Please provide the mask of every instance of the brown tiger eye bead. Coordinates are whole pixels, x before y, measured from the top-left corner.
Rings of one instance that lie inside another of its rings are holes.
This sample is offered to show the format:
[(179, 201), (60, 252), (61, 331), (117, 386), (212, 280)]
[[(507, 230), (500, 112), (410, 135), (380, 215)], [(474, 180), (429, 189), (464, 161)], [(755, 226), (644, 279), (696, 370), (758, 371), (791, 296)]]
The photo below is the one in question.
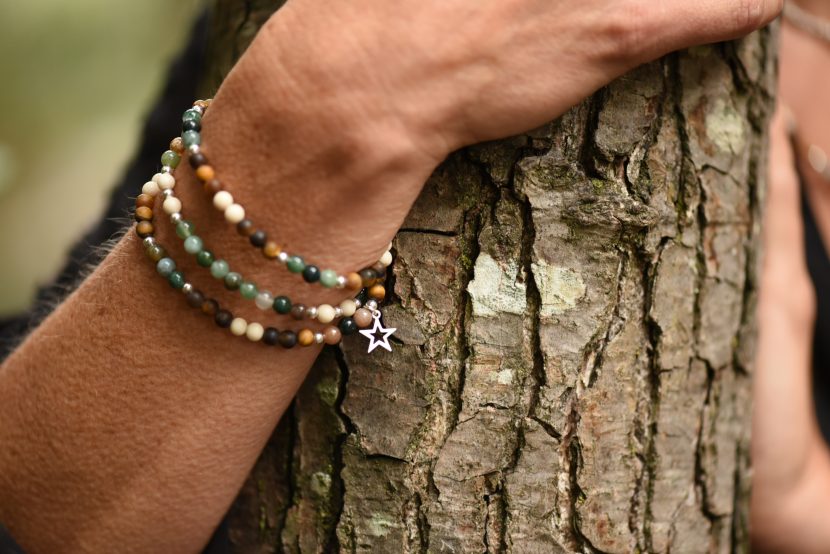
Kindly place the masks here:
[(372, 298), (376, 300), (381, 301), (385, 298), (386, 294), (385, 287), (380, 284), (374, 284), (368, 291), (368, 295)]
[(209, 106), (209, 102), (208, 102), (204, 100), (196, 100), (198, 101), (194, 102), (194, 106), (197, 106), (202, 108), (205, 109)]
[(218, 304), (215, 300), (211, 299), (207, 299), (202, 303), (201, 308), (202, 313), (209, 315), (215, 315), (219, 308)]
[(360, 271), (359, 274), (362, 280), (362, 286), (367, 288), (375, 284), (377, 278), (377, 274), (372, 268), (367, 268)]
[(372, 314), (368, 309), (364, 308), (359, 308), (355, 313), (353, 317), (354, 321), (358, 327), (362, 328), (366, 328), (371, 324), (373, 319)]
[(207, 181), (203, 184), (203, 188), (204, 192), (212, 197), (214, 195), (218, 192), (222, 191), (223, 187), (220, 181), (216, 178)]
[(139, 237), (144, 238), (152, 236), (154, 232), (154, 228), (153, 224), (149, 221), (140, 221), (136, 226), (136, 232)]
[(346, 274), (346, 287), (351, 290), (360, 290), (362, 287), (362, 279), (360, 275), (355, 272)]
[(190, 154), (189, 159), (190, 164), (193, 169), (197, 169), (201, 166), (207, 163), (207, 158), (200, 152)]
[(141, 206), (135, 209), (135, 218), (140, 221), (145, 220), (153, 220), (153, 212), (151, 208), (143, 206)]
[(307, 329), (302, 329), (298, 334), (297, 339), (298, 337), (298, 343), (302, 346), (311, 346), (314, 342), (314, 334), (311, 330)]
[(244, 237), (250, 237), (255, 231), (254, 225), (251, 220), (246, 218), (241, 221), (237, 224), (237, 230), (240, 235)]
[(201, 165), (195, 170), (196, 175), (201, 181), (206, 182), (213, 180), (215, 177), (215, 170), (209, 165)]
[(180, 155), (184, 153), (185, 148), (181, 137), (175, 137), (171, 142), (169, 148), (174, 152)]
[(154, 197), (148, 194), (141, 193), (136, 199), (135, 203), (137, 207), (142, 207), (153, 208), (155, 201)]
[(278, 257), (281, 250), (279, 246), (275, 242), (271, 241), (267, 241), (262, 249), (263, 253), (266, 258), (273, 259)]

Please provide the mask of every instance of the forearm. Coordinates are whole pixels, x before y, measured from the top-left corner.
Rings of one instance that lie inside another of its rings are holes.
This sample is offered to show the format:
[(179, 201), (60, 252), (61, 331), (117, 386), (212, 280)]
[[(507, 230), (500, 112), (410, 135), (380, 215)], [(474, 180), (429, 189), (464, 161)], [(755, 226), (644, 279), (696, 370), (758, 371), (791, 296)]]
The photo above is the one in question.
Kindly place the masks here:
[[(314, 347), (284, 351), (233, 337), (195, 310), (157, 274), (134, 233), (128, 233), (86, 281), (25, 341), (0, 370), (0, 518), (28, 551), (151, 551), (155, 543), (177, 553), (200, 549), (231, 502), (278, 419), (285, 410), (320, 349)], [(250, 74), (243, 65), (226, 82), (204, 121), (204, 149), (229, 189), (275, 241), (326, 266), (345, 271), (367, 266), (381, 254), (430, 169), (423, 161), (410, 158), (400, 137), (368, 124), (373, 118), (333, 111), (325, 112), (277, 67), (264, 76)], [(177, 170), (177, 196), (183, 200), (185, 216), (194, 222), (206, 245), (263, 287), (299, 300), (324, 302), (342, 301), (345, 291), (324, 293), (279, 270), (241, 239), (212, 207), (184, 161)], [(196, 286), (244, 318), (282, 327), (275, 316), (233, 299), (181, 249), (180, 243), (161, 214), (157, 218), (158, 237)], [(277, 55), (274, 43), (259, 43), (249, 56)], [(242, 89), (264, 86), (271, 92), (259, 103)]]

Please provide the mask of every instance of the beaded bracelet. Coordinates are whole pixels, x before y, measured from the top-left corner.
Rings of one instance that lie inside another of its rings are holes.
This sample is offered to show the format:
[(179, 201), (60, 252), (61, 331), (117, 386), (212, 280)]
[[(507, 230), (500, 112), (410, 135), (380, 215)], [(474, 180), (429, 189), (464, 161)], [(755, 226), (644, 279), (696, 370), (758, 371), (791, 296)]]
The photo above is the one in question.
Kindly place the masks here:
[(226, 221), (235, 225), (239, 233), (248, 238), (251, 245), (261, 250), (265, 258), (281, 261), (291, 273), (300, 274), (307, 283), (318, 283), (327, 288), (340, 288), (347, 287), (352, 289), (369, 288), (377, 284), (380, 277), (392, 262), (392, 254), (388, 249), (374, 266), (344, 275), (338, 275), (336, 271), (329, 269), (320, 270), (318, 266), (307, 263), (301, 256), (284, 251), (274, 241), (270, 241), (265, 231), (256, 229), (252, 221), (246, 217), (246, 211), (223, 186), (201, 149), (201, 120), (212, 100), (200, 100), (195, 102), (192, 108), (184, 112), (180, 141), (175, 139), (171, 144), (171, 150), (163, 154), (178, 165), (181, 155), (187, 155), (189, 164), (193, 169), (197, 177), (203, 184), (204, 191), (211, 196), (214, 207), (223, 213)]
[[(262, 310), (273, 309), (277, 314), (284, 315), (289, 314), (295, 319), (317, 319), (320, 323), (328, 324), (344, 316), (349, 317), (354, 316), (359, 327), (366, 327), (372, 322), (371, 315), (365, 311), (358, 312), (361, 294), (379, 302), (385, 299), (385, 289), (382, 284), (375, 283), (368, 289), (362, 289), (356, 298), (344, 300), (337, 307), (326, 304), (308, 307), (303, 304), (295, 304), (286, 296), (274, 296), (268, 291), (258, 291), (255, 284), (245, 280), (241, 274), (231, 271), (227, 262), (221, 259), (217, 260), (214, 255), (195, 232), (195, 227), (192, 222), (182, 219), (183, 202), (173, 194), (176, 181), (171, 173), (159, 173), (142, 188), (152, 193), (157, 189), (161, 191), (163, 198), (162, 208), (169, 217), (177, 235), (183, 240), (185, 252), (195, 256), (198, 265), (209, 270), (214, 278), (223, 280), (226, 290), (238, 290), (243, 298), (254, 301), (256, 306)], [(166, 153), (162, 157), (162, 162), (171, 161)]]

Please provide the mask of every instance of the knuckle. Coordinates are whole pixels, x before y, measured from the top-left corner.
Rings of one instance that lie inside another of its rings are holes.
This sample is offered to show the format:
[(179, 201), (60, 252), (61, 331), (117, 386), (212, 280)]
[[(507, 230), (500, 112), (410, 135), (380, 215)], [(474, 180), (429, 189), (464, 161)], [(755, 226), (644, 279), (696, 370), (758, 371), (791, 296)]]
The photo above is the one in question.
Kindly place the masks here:
[(651, 38), (648, 28), (649, 14), (645, 5), (640, 2), (621, 2), (614, 11), (603, 18), (603, 34), (606, 40), (608, 58), (614, 61), (625, 62), (640, 61), (649, 48)]
[(783, 8), (783, 0), (737, 0), (734, 5), (734, 20), (736, 33), (748, 33), (762, 27), (772, 21), (780, 12)]

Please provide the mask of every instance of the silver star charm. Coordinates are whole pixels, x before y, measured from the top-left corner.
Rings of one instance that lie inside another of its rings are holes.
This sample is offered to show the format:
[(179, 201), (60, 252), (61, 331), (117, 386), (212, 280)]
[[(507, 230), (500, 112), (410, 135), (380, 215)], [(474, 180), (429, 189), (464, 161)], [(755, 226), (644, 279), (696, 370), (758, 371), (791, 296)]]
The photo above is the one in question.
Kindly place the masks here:
[[(384, 328), (380, 320), (381, 316), (380, 311), (376, 311), (373, 315), (374, 319), (374, 326), (370, 329), (360, 330), (360, 333), (370, 339), (370, 344), (368, 348), (368, 353), (370, 353), (379, 346), (391, 352), (392, 350), (389, 339), (397, 329), (395, 328)], [(383, 336), (380, 339), (376, 338), (379, 332)]]

